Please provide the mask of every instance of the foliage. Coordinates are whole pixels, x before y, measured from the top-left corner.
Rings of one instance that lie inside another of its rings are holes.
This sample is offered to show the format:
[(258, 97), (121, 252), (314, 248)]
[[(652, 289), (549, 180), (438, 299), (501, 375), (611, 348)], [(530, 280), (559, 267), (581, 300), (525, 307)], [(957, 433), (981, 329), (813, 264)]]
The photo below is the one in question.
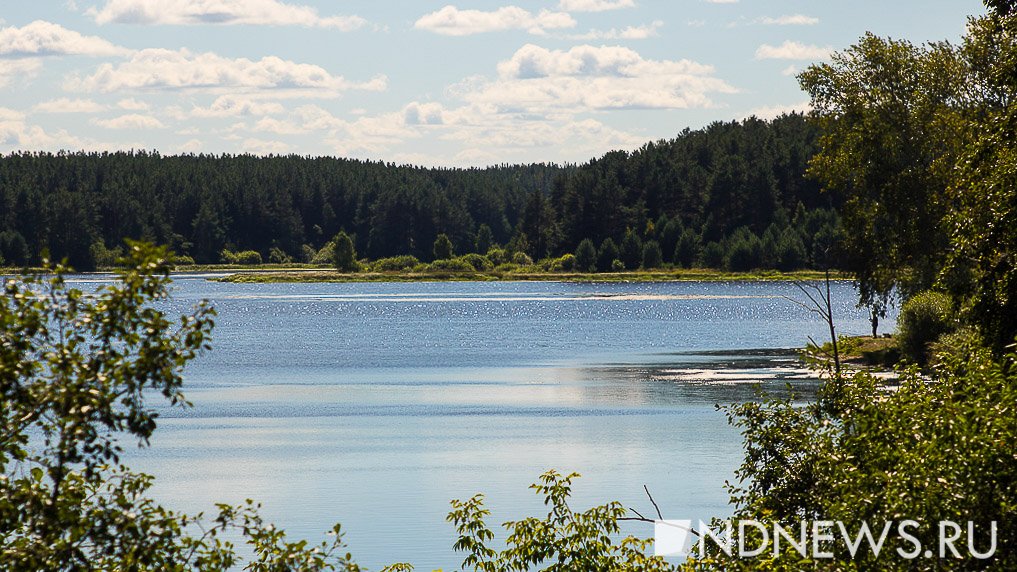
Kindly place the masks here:
[(322, 248), (318, 250), (309, 263), (316, 265), (325, 265), (334, 266), (335, 252), (335, 243), (331, 241), (325, 244)]
[(489, 259), (482, 255), (474, 253), (470, 253), (457, 258), (463, 261), (470, 265), (475, 271), (484, 271), (493, 269), (494, 265)]
[(998, 523), (997, 548), (994, 559), (980, 562), (961, 549), (963, 559), (923, 563), (898, 557), (896, 549), (912, 552), (913, 546), (892, 528), (878, 559), (863, 548), (853, 559), (839, 544), (832, 560), (806, 562), (795, 552), (738, 560), (714, 551), (695, 567), (728, 570), (798, 570), (804, 565), (833, 570), (907, 570), (944, 565), (954, 569), (1011, 569), (1017, 566), (1017, 490), (1012, 485), (1017, 477), (1017, 414), (1011, 405), (1017, 400), (1017, 371), (1013, 355), (1001, 362), (984, 349), (970, 344), (944, 359), (932, 384), (912, 370), (905, 371), (897, 391), (886, 391), (877, 379), (865, 373), (823, 387), (817, 400), (802, 407), (789, 399), (747, 403), (727, 408), (731, 421), (742, 429), (745, 440), (745, 461), (737, 473), (739, 484), (731, 488), (736, 508), (734, 518), (778, 523), (794, 531), (802, 521), (833, 520), (857, 526), (866, 521), (878, 532), (886, 522), (912, 519), (924, 524), (913, 533), (925, 547), (938, 548), (938, 521), (974, 522), (978, 551), (987, 551), (991, 521)]
[(1017, 16), (1002, 3), (992, 3), (997, 14), (972, 20), (960, 52), (971, 71), (969, 81), (982, 97), (975, 123), (973, 140), (958, 162), (957, 177), (948, 191), (954, 208), (947, 217), (951, 245), (942, 276), (942, 285), (956, 298), (960, 311), (979, 327), (995, 351), (1000, 353), (1017, 338), (1017, 151), (1014, 144), (1017, 136)]
[(614, 261), (619, 259), (620, 253), (614, 241), (609, 237), (604, 239), (600, 246), (597, 256), (596, 265), (596, 270), (602, 272), (612, 271), (612, 265)]
[(357, 256), (353, 241), (345, 231), (341, 231), (333, 240), (333, 254), (332, 263), (339, 272), (355, 272), (359, 270), (360, 266), (357, 260)]
[(112, 249), (107, 248), (102, 241), (96, 241), (90, 246), (89, 251), (90, 256), (96, 268), (101, 268), (105, 269), (114, 267), (116, 263), (123, 255), (123, 249), (118, 246)]
[(726, 258), (726, 266), (733, 271), (748, 271), (762, 266), (762, 245), (757, 235), (745, 226), (737, 230), (729, 240)]
[(822, 150), (812, 159), (809, 172), (842, 198), (849, 269), (857, 276), (864, 304), (877, 304), (895, 291), (905, 297), (932, 286), (948, 246), (944, 217), (947, 204), (945, 193), (958, 152), (967, 135), (956, 107), (968, 82), (954, 47), (944, 42), (917, 46), (905, 41), (886, 40), (867, 33), (856, 45), (832, 56), (830, 63), (813, 65), (800, 75), (801, 86), (810, 94), (822, 128)]
[(575, 261), (576, 269), (581, 272), (592, 272), (597, 270), (597, 252), (591, 239), (584, 239), (579, 245), (575, 253)]
[(652, 269), (661, 267), (663, 263), (663, 258), (660, 244), (654, 240), (649, 240), (643, 246), (641, 267), (647, 269)]
[(402, 255), (402, 256), (383, 258), (372, 262), (370, 268), (376, 272), (392, 272), (409, 270), (421, 263), (417, 258), (410, 255)]
[(943, 335), (955, 329), (956, 318), (950, 297), (940, 292), (926, 291), (918, 294), (903, 303), (897, 322), (897, 335), (898, 345), (904, 356), (920, 366), (925, 366), (929, 360), (929, 345), (935, 342)]
[(555, 272), (571, 272), (577, 269), (577, 264), (575, 254), (567, 253), (558, 258), (541, 260), (541, 268), (546, 271)]
[(494, 244), (494, 236), (491, 227), (486, 224), (481, 224), (478, 229), (475, 244), (475, 252), (482, 254), (486, 254)]
[(438, 259), (427, 265), (425, 271), (430, 272), (466, 272), (470, 273), (475, 272), (474, 266), (461, 258), (453, 258), (449, 259)]
[(119, 462), (121, 435), (146, 446), (156, 428), (157, 415), (146, 399), (161, 395), (173, 407), (189, 405), (181, 390), (183, 365), (208, 349), (214, 311), (204, 303), (174, 322), (154, 307), (167, 297), (172, 258), (165, 249), (128, 241), (128, 257), (122, 261), (117, 281), (90, 295), (65, 285), (66, 267), (47, 267), (48, 275), (32, 275), (6, 282), (0, 304), (0, 389), (4, 405), (0, 412), (0, 558), (8, 570), (228, 570), (243, 561), (223, 533), (234, 534), (252, 548), (251, 570), (357, 570), (341, 552), (341, 530), (336, 526), (333, 540), (313, 547), (305, 541), (288, 542), (283, 532), (262, 521), (253, 501), (236, 507), (219, 505), (215, 517), (191, 516), (163, 508), (145, 495), (152, 484), (151, 476), (134, 473)]
[(512, 257), (511, 262), (518, 265), (523, 266), (528, 266), (533, 264), (532, 258), (524, 252), (515, 252)]
[(684, 229), (675, 244), (672, 257), (673, 263), (678, 266), (690, 269), (699, 257), (700, 245), (700, 240), (698, 235), (689, 229)]
[(626, 269), (631, 270), (638, 268), (642, 260), (642, 241), (633, 229), (629, 228), (626, 231), (621, 244), (619, 258), (624, 264)]
[(454, 249), (451, 241), (447, 235), (441, 232), (436, 238), (433, 244), (432, 253), (435, 261), (449, 259), (454, 256)]
[(260, 253), (250, 250), (248, 251), (234, 252), (227, 249), (223, 249), (220, 254), (220, 261), (225, 264), (238, 265), (260, 265), (263, 261)]
[(510, 261), (510, 255), (508, 251), (504, 249), (496, 247), (494, 247), (487, 251), (486, 257), (497, 267)]
[(269, 262), (275, 264), (289, 264), (293, 262), (293, 258), (277, 247), (272, 247), (269, 252)]
[(489, 545), (495, 536), (484, 521), (491, 513), (483, 507), (484, 496), (479, 494), (465, 501), (452, 500), (452, 510), (446, 519), (456, 527), (458, 535), (454, 549), (466, 553), (461, 569), (493, 572), (540, 569), (552, 571), (585, 570), (619, 571), (628, 570), (666, 571), (675, 569), (661, 558), (645, 556), (650, 542), (630, 536), (615, 540), (620, 531), (618, 520), (626, 515), (626, 510), (620, 503), (614, 502), (576, 513), (569, 505), (573, 480), (580, 475), (574, 473), (564, 476), (552, 470), (541, 475), (539, 482), (531, 486), (550, 509), (545, 518), (531, 517), (504, 525), (508, 533), (507, 546), (499, 552)]

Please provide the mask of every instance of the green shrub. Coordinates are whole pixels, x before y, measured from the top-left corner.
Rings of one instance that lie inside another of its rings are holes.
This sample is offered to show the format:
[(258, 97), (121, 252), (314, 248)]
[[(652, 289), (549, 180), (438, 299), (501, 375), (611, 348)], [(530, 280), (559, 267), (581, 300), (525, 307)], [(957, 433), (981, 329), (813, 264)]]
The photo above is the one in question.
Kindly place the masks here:
[(508, 251), (499, 247), (495, 247), (488, 250), (486, 256), (496, 267), (506, 263), (510, 262), (510, 255)]
[(614, 259), (611, 264), (611, 272), (622, 272), (626, 270), (625, 264), (619, 259)]
[(228, 249), (223, 249), (220, 253), (220, 262), (223, 264), (228, 264), (230, 265), (237, 264), (237, 255), (233, 252)]
[(546, 271), (553, 272), (572, 272), (576, 267), (576, 256), (570, 253), (568, 253), (560, 257), (552, 259), (546, 259), (541, 262), (541, 268)]
[(417, 258), (411, 255), (401, 255), (401, 256), (382, 258), (375, 261), (370, 265), (371, 270), (378, 272), (388, 272), (403, 271), (412, 269), (421, 263)]
[(592, 241), (589, 239), (585, 239), (580, 242), (574, 255), (573, 255), (576, 269), (581, 272), (592, 272), (595, 268), (597, 253)]
[(293, 259), (281, 249), (277, 247), (270, 248), (269, 257), (269, 262), (275, 264), (289, 264), (293, 262)]
[(175, 255), (173, 261), (175, 266), (192, 266), (196, 264), (195, 260), (191, 256), (187, 255)]
[(612, 265), (615, 260), (620, 258), (619, 250), (614, 241), (609, 237), (603, 240), (597, 254), (597, 271), (604, 272), (612, 271)]
[(314, 256), (311, 260), (311, 264), (318, 265), (333, 265), (335, 247), (334, 243), (330, 241), (323, 246)]
[(458, 259), (467, 263), (476, 271), (485, 271), (493, 269), (494, 266), (492, 262), (484, 256), (476, 253), (471, 253), (458, 257)]
[(448, 236), (442, 232), (436, 238), (434, 242), (432, 251), (435, 261), (440, 260), (451, 259), (454, 255), (454, 247)]
[(261, 265), (263, 262), (262, 256), (259, 252), (252, 250), (237, 252), (235, 258), (235, 264), (244, 265)]
[(650, 240), (645, 243), (643, 247), (642, 260), (642, 267), (645, 269), (653, 269), (658, 268), (663, 265), (662, 251), (658, 241)]
[(301, 260), (306, 263), (312, 263), (313, 260), (317, 252), (312, 246), (308, 244), (301, 245)]
[(360, 269), (354, 244), (352, 238), (344, 231), (340, 231), (333, 240), (333, 254), (332, 263), (339, 272), (358, 272)]
[(932, 291), (923, 291), (903, 303), (897, 324), (897, 338), (902, 354), (907, 358), (923, 367), (929, 363), (929, 345), (938, 340), (941, 336), (954, 330), (955, 324), (951, 300), (946, 294)]
[(497, 265), (494, 269), (495, 272), (506, 273), (514, 272), (520, 269), (520, 265), (511, 262), (507, 262), (502, 264)]
[(515, 252), (512, 257), (512, 263), (522, 266), (528, 266), (533, 265), (533, 261), (530, 256), (523, 252)]
[(701, 259), (703, 267), (714, 269), (719, 269), (723, 267), (725, 262), (725, 250), (722, 244), (714, 241), (706, 244), (702, 251)]
[(442, 259), (436, 260), (426, 266), (426, 271), (431, 272), (475, 272), (474, 268), (471, 264), (460, 258), (456, 258), (452, 259)]

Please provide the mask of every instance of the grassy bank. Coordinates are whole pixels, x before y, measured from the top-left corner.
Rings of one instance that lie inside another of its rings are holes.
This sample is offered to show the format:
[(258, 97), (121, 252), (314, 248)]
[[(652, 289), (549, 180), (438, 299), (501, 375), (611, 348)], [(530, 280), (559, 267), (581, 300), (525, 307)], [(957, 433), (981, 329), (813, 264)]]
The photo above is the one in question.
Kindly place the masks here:
[[(243, 269), (213, 280), (225, 282), (246, 283), (344, 282), (410, 282), (433, 281), (555, 281), (578, 282), (657, 282), (680, 281), (749, 281), (818, 280), (823, 278), (823, 273), (816, 271), (799, 271), (786, 273), (775, 271), (745, 272), (734, 272), (706, 269), (689, 269), (640, 271), (600, 273), (547, 272), (529, 270), (456, 272), (443, 271), (421, 272), (408, 271), (341, 273), (333, 270), (313, 269)], [(236, 268), (212, 267), (202, 267), (202, 271), (232, 271)], [(847, 279), (847, 275), (837, 274), (836, 279)]]

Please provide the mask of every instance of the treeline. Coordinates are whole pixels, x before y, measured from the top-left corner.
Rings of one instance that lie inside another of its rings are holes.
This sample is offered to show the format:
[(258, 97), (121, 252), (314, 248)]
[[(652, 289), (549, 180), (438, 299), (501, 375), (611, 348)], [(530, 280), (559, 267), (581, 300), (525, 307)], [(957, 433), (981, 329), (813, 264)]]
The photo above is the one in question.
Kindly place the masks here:
[[(486, 253), (493, 246), (537, 260), (575, 253), (585, 239), (596, 245), (598, 257), (611, 259), (590, 268), (608, 270), (617, 259), (626, 269), (644, 265), (644, 248), (658, 264), (724, 266), (733, 269), (818, 267), (837, 263), (830, 255), (839, 227), (833, 201), (803, 175), (808, 161), (817, 152), (817, 132), (802, 115), (791, 114), (768, 122), (752, 118), (741, 122), (717, 123), (698, 131), (686, 130), (673, 140), (651, 143), (632, 153), (613, 152), (583, 165), (505, 165), (480, 169), (419, 168), (388, 163), (324, 157), (203, 155), (163, 156), (154, 152), (82, 153), (15, 153), (0, 158), (0, 256), (6, 265), (36, 265), (47, 251), (54, 259), (66, 258), (79, 270), (108, 264), (125, 237), (165, 244), (200, 264), (239, 261), (234, 253), (244, 253), (247, 260), (312, 262), (341, 230), (349, 234), (359, 255), (375, 260), (404, 255), (432, 261), (435, 237), (447, 235), (457, 254)], [(612, 244), (620, 251), (611, 258)]]

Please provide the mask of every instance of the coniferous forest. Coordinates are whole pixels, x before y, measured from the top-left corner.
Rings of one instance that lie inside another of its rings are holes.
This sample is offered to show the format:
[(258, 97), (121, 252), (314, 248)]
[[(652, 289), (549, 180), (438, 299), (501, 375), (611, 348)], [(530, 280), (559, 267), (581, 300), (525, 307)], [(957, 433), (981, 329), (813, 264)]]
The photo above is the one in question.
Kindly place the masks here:
[(838, 231), (835, 198), (821, 192), (818, 183), (804, 176), (807, 164), (817, 151), (818, 131), (800, 114), (791, 114), (769, 121), (752, 118), (739, 122), (715, 123), (701, 130), (686, 130), (673, 139), (649, 143), (632, 153), (615, 151), (582, 165), (502, 165), (479, 169), (428, 168), (329, 157), (202, 155), (163, 156), (155, 152), (77, 153), (21, 153), (0, 157), (0, 256), (5, 266), (37, 265), (45, 253), (82, 271), (108, 265), (125, 238), (140, 239), (167, 245), (198, 263), (224, 263), (223, 252), (253, 251), (271, 262), (308, 262), (342, 230), (352, 237), (357, 254), (373, 259), (404, 255), (431, 261), (436, 237), (448, 235), (456, 254), (485, 253), (494, 244), (536, 260), (574, 252), (588, 239), (602, 260), (588, 269), (611, 270), (615, 259), (630, 270), (646, 263), (750, 270), (756, 268), (792, 269), (836, 265), (832, 249)]

